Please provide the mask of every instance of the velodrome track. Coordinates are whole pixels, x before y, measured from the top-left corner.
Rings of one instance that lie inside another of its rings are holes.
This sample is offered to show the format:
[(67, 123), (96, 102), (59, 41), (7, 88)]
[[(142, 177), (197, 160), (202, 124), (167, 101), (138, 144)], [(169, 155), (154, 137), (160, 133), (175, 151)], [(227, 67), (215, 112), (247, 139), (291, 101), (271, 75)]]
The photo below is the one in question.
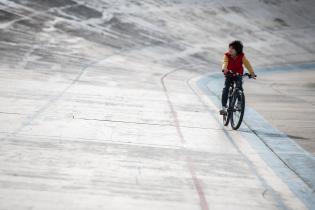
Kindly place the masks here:
[[(314, 54), (314, 3), (310, 1), (189, 1), (76, 1), (21, 0), (9, 1), (1, 0), (0, 5), (0, 82), (1, 89), (0, 96), (0, 209), (225, 209), (314, 209), (314, 156), (311, 149), (307, 151), (266, 119), (264, 110), (254, 108), (258, 102), (262, 103), (263, 93), (273, 94), (262, 88), (255, 88), (255, 81), (261, 86), (271, 72), (281, 73), (281, 77), (290, 77), (286, 69), (311, 76), (303, 77), (304, 84), (313, 84)], [(245, 49), (259, 76), (257, 81), (245, 80), (245, 89), (248, 93), (245, 122), (238, 132), (223, 126), (219, 114), (219, 96), (223, 79), (219, 73), (222, 56), (230, 39), (243, 39)], [(314, 98), (312, 92), (307, 92), (306, 104)], [(314, 112), (313, 108), (308, 108), (309, 116)]]

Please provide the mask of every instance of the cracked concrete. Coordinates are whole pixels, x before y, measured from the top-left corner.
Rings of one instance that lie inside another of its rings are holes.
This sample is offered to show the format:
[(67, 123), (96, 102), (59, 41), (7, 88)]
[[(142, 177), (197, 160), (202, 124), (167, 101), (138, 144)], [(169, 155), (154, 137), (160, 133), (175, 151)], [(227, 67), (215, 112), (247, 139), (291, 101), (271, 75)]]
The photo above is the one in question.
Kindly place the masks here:
[[(314, 63), (314, 15), (315, 4), (311, 0), (269, 1), (211, 1), (197, 0), (171, 1), (77, 0), (0, 0), (0, 209), (190, 209), (314, 209), (314, 190), (285, 164), (260, 140), (254, 131), (244, 126), (239, 132), (223, 126), (214, 99), (215, 93), (203, 93), (196, 82), (208, 73), (219, 71), (222, 55), (226, 51), (228, 42), (235, 39), (243, 39), (246, 54), (255, 68), (263, 69), (291, 64)], [(285, 81), (279, 81), (268, 75), (258, 77), (257, 83), (246, 83), (248, 104), (265, 116), (276, 127), (281, 129), (307, 149), (314, 144), (303, 144), (304, 138), (312, 138), (314, 126), (307, 127), (309, 121), (313, 122), (313, 112), (310, 108), (298, 125), (275, 117), (264, 105), (267, 100), (281, 110), (285, 106), (279, 102), (291, 103), (285, 109), (295, 110), (296, 101), (300, 99), (304, 107), (313, 102), (312, 91), (314, 87), (311, 73), (301, 72), (297, 75), (289, 73), (282, 74)], [(279, 139), (278, 133), (260, 133), (275, 141)], [(287, 98), (288, 91), (292, 92), (293, 85), (297, 87), (296, 96)], [(262, 95), (262, 86), (267, 84), (270, 95)], [(301, 76), (299, 83), (292, 79)]]

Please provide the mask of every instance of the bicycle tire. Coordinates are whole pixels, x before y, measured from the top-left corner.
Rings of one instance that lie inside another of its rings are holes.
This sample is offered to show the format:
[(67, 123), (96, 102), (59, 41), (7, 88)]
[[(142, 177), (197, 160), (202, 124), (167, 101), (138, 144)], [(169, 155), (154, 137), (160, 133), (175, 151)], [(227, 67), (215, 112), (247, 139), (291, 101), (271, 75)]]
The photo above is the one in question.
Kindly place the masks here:
[[(231, 122), (231, 126), (233, 130), (237, 130), (240, 126), (242, 122), (244, 114), (245, 108), (245, 96), (243, 92), (243, 91), (240, 90), (236, 92), (233, 98), (232, 106), (232, 110), (230, 120)], [(238, 111), (239, 113), (238, 120), (236, 123), (234, 117), (236, 113), (234, 112)], [(240, 104), (240, 108), (239, 112), (235, 107), (236, 102), (239, 102)]]

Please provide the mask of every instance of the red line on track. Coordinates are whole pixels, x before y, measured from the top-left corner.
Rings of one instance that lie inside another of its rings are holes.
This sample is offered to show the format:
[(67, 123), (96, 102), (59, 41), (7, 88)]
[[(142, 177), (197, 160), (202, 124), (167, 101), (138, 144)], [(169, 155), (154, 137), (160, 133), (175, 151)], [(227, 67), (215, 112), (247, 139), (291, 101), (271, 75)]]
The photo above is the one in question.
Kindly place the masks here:
[[(207, 201), (203, 190), (200, 181), (196, 175), (195, 171), (192, 165), (192, 162), (188, 156), (186, 156), (186, 163), (192, 179), (193, 181), (194, 186), (197, 192), (199, 199), (200, 208), (203, 210), (209, 210), (209, 206)], [(186, 141), (181, 130), (178, 118), (177, 112), (176, 112), (172, 103), (165, 84), (165, 79), (168, 75), (173, 73), (181, 69), (182, 68), (179, 68), (174, 70), (167, 73), (161, 77), (161, 81), (163, 88), (165, 94), (167, 99), (167, 102), (169, 106), (173, 117), (176, 130), (181, 142), (183, 145), (187, 142)]]

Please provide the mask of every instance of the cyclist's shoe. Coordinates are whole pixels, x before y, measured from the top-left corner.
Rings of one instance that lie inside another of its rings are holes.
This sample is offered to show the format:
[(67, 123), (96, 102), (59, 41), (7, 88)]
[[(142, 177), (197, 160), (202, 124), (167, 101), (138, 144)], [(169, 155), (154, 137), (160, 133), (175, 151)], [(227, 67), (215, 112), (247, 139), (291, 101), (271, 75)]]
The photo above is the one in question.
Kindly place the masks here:
[(227, 109), (226, 106), (222, 106), (222, 109), (220, 111), (220, 115), (225, 115), (227, 113)]

